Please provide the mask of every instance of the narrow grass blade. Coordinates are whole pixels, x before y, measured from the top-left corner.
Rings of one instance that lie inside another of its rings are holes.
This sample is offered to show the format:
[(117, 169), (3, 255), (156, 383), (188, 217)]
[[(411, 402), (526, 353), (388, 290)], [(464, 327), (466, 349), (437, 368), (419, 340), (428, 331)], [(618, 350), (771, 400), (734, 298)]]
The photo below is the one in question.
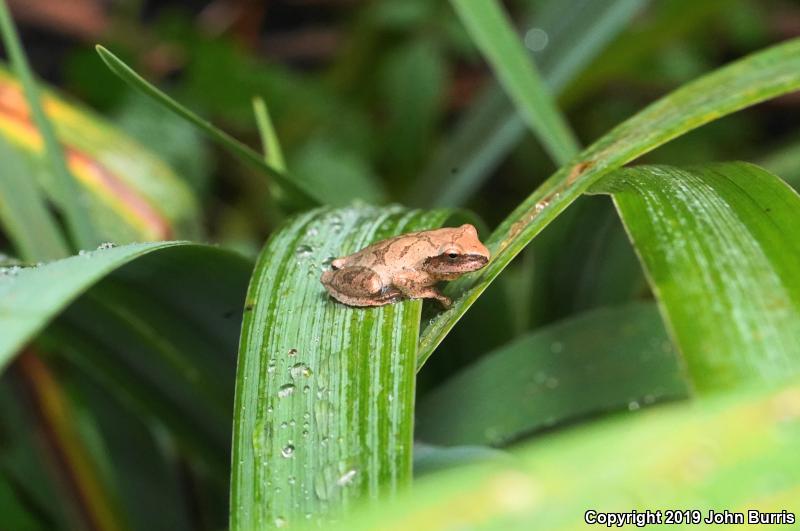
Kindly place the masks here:
[(234, 417), (230, 528), (236, 531), (297, 524), (310, 519), (319, 523), (338, 517), (357, 500), (395, 493), (410, 481), (412, 461), (412, 429), (415, 375), (414, 360), (422, 302), (408, 301), (375, 308), (352, 308), (333, 301), (319, 281), (321, 273), (333, 257), (349, 254), (374, 241), (409, 231), (439, 226), (449, 215), (445, 212), (424, 213), (394, 208), (353, 207), (312, 211), (295, 218), (269, 240), (260, 256), (250, 284), (241, 336)]
[(594, 186), (594, 190), (611, 194), (637, 252), (675, 340), (685, 357), (695, 388), (706, 390), (745, 382), (780, 380), (800, 373), (800, 278), (797, 273), (800, 262), (800, 245), (794, 233), (800, 222), (800, 197), (780, 179), (757, 167), (746, 163), (707, 164), (685, 169), (662, 166), (643, 166), (618, 171)]
[(429, 476), (415, 482), (414, 489), (378, 507), (365, 507), (362, 512), (328, 529), (354, 531), (380, 529), (413, 529), (419, 531), (434, 531), (446, 528), (508, 531), (536, 529), (561, 530), (585, 528), (588, 511), (628, 512), (660, 509), (663, 521), (665, 508), (697, 509), (705, 519), (709, 510), (722, 511), (721, 504), (730, 503), (729, 511), (760, 510), (784, 515), (795, 512), (800, 481), (800, 383), (795, 380), (791, 385), (769, 391), (742, 390), (693, 403), (673, 404), (544, 436), (513, 452), (518, 461), (506, 466), (496, 462)]
[(37, 187), (35, 180), (31, 178), (33, 172), (10, 153), (11, 149), (4, 139), (0, 138), (0, 178), (0, 221), (5, 232), (13, 243), (19, 257), (28, 261), (51, 260), (69, 255), (69, 249), (57, 223), (48, 208), (44, 198)]
[(453, 6), (475, 42), (491, 65), (502, 84), (526, 122), (543, 144), (557, 165), (563, 165), (577, 153), (580, 148), (574, 134), (559, 110), (510, 21), (496, 0), (450, 0)]
[(279, 139), (275, 130), (266, 105), (263, 98), (258, 97), (253, 100), (254, 113), (261, 140), (266, 163), (274, 168), (281, 173), (285, 173), (287, 169)]
[(81, 248), (92, 248), (101, 242), (82, 201), (83, 193), (68, 169), (63, 151), (57, 139), (52, 125), (43, 110), (37, 85), (23, 50), (5, 0), (0, 0), (0, 33), (15, 71), (22, 83), (34, 121), (44, 140), (45, 151), (60, 191), (61, 202), (59, 206), (63, 209), (66, 224), (74, 244)]
[(418, 406), (416, 436), (426, 442), (445, 445), (500, 445), (512, 442), (531, 432), (590, 415), (614, 410), (635, 409), (663, 400), (686, 397), (688, 388), (655, 305), (648, 303), (635, 304), (589, 312), (530, 333), (485, 355), (422, 398)]
[(286, 193), (293, 195), (292, 199), (300, 201), (307, 205), (324, 204), (324, 198), (317, 197), (314, 190), (306, 189), (302, 182), (293, 180), (276, 168), (264, 162), (262, 156), (252, 149), (225, 132), (217, 128), (171, 98), (148, 82), (111, 52), (102, 46), (97, 45), (96, 49), (101, 58), (111, 71), (131, 86), (152, 99), (170, 111), (185, 119), (196, 126), (210, 138), (237, 157), (268, 174), (283, 188)]
[(584, 151), (570, 164), (560, 169), (513, 211), (494, 232), (487, 243), (494, 256), (489, 265), (479, 272), (464, 277), (450, 284), (448, 292), (458, 297), (452, 308), (438, 317), (423, 331), (418, 358), (418, 368), (422, 365), (448, 332), (479, 295), (525, 246), (561, 212), (594, 183), (614, 170), (676, 137), (727, 114), (800, 88), (800, 40), (795, 39), (772, 47), (730, 64), (678, 89), (657, 101), (607, 134)]

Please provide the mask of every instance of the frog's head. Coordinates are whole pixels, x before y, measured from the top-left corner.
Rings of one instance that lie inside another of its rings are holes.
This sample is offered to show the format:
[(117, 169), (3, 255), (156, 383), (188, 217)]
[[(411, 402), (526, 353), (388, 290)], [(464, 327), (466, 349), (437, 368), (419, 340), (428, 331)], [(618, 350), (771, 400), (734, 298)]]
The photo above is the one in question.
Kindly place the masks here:
[(480, 269), (488, 263), (490, 256), (488, 249), (479, 241), (477, 231), (473, 225), (467, 224), (457, 228), (440, 229), (442, 242), (436, 254), (425, 259), (422, 268), (438, 280), (452, 280), (466, 273)]

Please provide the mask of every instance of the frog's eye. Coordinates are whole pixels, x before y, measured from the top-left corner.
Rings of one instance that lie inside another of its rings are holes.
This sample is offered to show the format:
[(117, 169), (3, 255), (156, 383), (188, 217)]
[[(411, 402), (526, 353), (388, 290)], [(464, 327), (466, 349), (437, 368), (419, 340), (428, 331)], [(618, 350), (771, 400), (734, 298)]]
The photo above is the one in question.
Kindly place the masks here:
[(447, 257), (452, 260), (455, 260), (457, 257), (458, 259), (458, 254), (453, 252), (451, 252), (447, 254)]

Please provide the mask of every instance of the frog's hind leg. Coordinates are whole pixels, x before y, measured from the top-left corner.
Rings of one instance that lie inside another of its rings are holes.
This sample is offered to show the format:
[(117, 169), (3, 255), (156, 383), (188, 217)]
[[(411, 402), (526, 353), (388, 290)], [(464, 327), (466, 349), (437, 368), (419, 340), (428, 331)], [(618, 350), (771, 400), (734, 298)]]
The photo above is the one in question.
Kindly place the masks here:
[(331, 295), (340, 302), (352, 306), (379, 306), (398, 301), (402, 294), (396, 289), (384, 285), (379, 275), (369, 268), (358, 266), (352, 266), (323, 272), (321, 281)]

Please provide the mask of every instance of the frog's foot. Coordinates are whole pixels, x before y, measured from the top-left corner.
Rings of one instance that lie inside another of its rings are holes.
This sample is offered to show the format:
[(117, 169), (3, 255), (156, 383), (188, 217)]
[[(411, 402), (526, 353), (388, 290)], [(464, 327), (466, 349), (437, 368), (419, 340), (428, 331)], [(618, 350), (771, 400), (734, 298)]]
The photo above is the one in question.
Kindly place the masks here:
[(434, 288), (430, 288), (426, 290), (418, 293), (417, 298), (432, 298), (438, 300), (444, 309), (449, 309), (452, 304), (452, 300), (448, 297), (444, 295)]
[(332, 297), (345, 304), (352, 306), (379, 306), (395, 302), (400, 299), (402, 294), (399, 290), (383, 285), (379, 275), (369, 268), (358, 266), (353, 266), (340, 269), (325, 271), (320, 280)]
[(394, 283), (406, 298), (432, 298), (438, 300), (445, 309), (449, 309), (452, 303), (450, 298), (442, 294), (434, 287), (420, 283), (417, 279), (412, 276), (406, 276), (399, 274), (393, 279)]

